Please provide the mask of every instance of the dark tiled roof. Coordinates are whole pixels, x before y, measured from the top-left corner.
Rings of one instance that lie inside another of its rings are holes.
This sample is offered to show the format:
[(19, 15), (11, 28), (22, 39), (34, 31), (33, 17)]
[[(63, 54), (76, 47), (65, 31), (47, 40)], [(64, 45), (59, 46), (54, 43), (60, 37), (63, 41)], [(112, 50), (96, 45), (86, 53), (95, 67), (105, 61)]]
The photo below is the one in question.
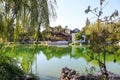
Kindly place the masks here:
[(75, 30), (71, 30), (71, 33), (76, 33), (80, 31), (78, 28), (73, 29)]
[(68, 36), (72, 36), (70, 34), (66, 34), (59, 32), (54, 35), (58, 36), (56, 35)]
[(56, 34), (56, 35), (60, 35), (64, 36), (66, 35), (60, 32), (59, 32), (57, 33)]

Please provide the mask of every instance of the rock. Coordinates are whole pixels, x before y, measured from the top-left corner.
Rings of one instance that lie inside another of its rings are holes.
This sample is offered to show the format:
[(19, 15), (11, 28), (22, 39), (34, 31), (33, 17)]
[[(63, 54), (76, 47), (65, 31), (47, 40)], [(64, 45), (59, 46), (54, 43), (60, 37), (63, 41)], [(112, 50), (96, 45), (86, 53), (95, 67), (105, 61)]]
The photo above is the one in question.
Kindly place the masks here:
[[(113, 80), (120, 80), (120, 75), (118, 75), (108, 71), (105, 73), (109, 74), (107, 75), (104, 73), (100, 72), (95, 75), (91, 74), (85, 75), (81, 75), (74, 70), (72, 69), (70, 69), (66, 67), (62, 69), (60, 80), (100, 80), (108, 78), (108, 79)], [(104, 77), (103, 76), (103, 75), (108, 76), (106, 78)]]
[(32, 77), (30, 75), (26, 74), (23, 75), (24, 80), (32, 80)]
[(72, 69), (70, 69), (66, 67), (62, 69), (61, 76), (61, 80), (77, 80), (78, 77), (80, 77), (78, 72), (77, 74), (76, 71)]

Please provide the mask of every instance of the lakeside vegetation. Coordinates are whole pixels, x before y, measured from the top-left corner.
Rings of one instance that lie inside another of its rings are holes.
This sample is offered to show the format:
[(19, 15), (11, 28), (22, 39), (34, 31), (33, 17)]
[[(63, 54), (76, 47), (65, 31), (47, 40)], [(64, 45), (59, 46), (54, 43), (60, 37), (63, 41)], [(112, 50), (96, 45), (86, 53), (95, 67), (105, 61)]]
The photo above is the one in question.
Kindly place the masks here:
[[(28, 70), (27, 68), (24, 72), (18, 65), (18, 61), (17, 63), (16, 60), (10, 57), (6, 56), (5, 56), (4, 52), (6, 52), (6, 51), (10, 45), (5, 43), (13, 42), (12, 49), (9, 51), (16, 51), (16, 42), (20, 42), (22, 38), (23, 40), (27, 38), (28, 38), (28, 36), (32, 39), (33, 38), (38, 42), (39, 33), (41, 28), (41, 26), (49, 25), (49, 19), (55, 17), (55, 9), (56, 1), (54, 0), (19, 0), (0, 0), (0, 74), (1, 72), (0, 79), (3, 80), (28, 80), (29, 78), (33, 80), (37, 80), (37, 78), (35, 76), (31, 75), (26, 75), (29, 74), (29, 71), (26, 70)], [(36, 49), (33, 50), (36, 51)], [(31, 37), (32, 35), (32, 38)], [(37, 47), (37, 44), (36, 45)]]
[(108, 43), (109, 44), (114, 44), (119, 42), (120, 40), (120, 19), (118, 10), (114, 9), (116, 10), (110, 14), (112, 15), (107, 15), (103, 16), (104, 12), (103, 10), (106, 6), (105, 4), (105, 0), (100, 0), (99, 3), (98, 7), (92, 8), (90, 7), (92, 6), (88, 6), (88, 7), (85, 11), (86, 14), (91, 13), (95, 16), (92, 16), (98, 20), (94, 21), (96, 22), (90, 23), (90, 21), (87, 17), (85, 25), (82, 29), (81, 32), (80, 31), (77, 35), (76, 33), (76, 40), (79, 40), (79, 38), (82, 38), (82, 34), (85, 34), (87, 37), (86, 36), (87, 40), (91, 40), (90, 41), (93, 45), (104, 44)]
[[(86, 39), (89, 40), (90, 40), (91, 44), (96, 43), (98, 40), (99, 39), (100, 40), (100, 44), (105, 44), (107, 42), (110, 44), (115, 44), (119, 42), (120, 40), (120, 33), (119, 35), (120, 31), (120, 18), (117, 18), (117, 20), (113, 22), (106, 22), (108, 23), (101, 22), (100, 25), (100, 29), (99, 27), (100, 31), (98, 31), (96, 27), (98, 26), (98, 23), (96, 22), (90, 24), (85, 26), (86, 27), (83, 27), (81, 31), (78, 33), (77, 32), (75, 39), (76, 37), (76, 40), (82, 39), (82, 34), (85, 34), (86, 35)], [(99, 37), (98, 39), (98, 37), (97, 33), (98, 34), (100, 34)]]

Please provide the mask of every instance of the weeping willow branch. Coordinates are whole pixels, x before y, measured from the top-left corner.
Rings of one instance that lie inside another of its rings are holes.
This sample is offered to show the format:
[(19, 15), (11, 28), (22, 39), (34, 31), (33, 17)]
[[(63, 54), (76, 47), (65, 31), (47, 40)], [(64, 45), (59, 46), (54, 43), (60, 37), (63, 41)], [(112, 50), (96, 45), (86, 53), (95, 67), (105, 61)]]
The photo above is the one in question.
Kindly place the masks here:
[[(55, 16), (55, 9), (54, 5), (56, 5), (56, 0), (4, 0), (0, 1), (0, 13), (2, 17), (1, 16), (4, 26), (4, 30), (3, 39), (5, 35), (8, 35), (11, 28), (15, 28), (13, 26), (14, 23), (16, 23), (16, 19), (18, 21), (18, 23), (20, 24), (17, 26), (21, 26), (21, 24), (23, 29), (25, 29), (23, 28), (27, 26), (31, 27), (32, 31), (35, 31), (36, 28), (40, 30), (40, 29), (36, 27), (39, 26), (41, 27), (41, 25), (45, 27), (46, 23), (47, 24), (49, 25), (50, 22), (50, 18), (54, 18)], [(7, 21), (8, 19), (9, 21), (9, 22)], [(8, 38), (8, 36), (5, 37)], [(18, 20), (17, 19), (18, 18), (19, 18)], [(38, 31), (37, 29), (36, 31)]]

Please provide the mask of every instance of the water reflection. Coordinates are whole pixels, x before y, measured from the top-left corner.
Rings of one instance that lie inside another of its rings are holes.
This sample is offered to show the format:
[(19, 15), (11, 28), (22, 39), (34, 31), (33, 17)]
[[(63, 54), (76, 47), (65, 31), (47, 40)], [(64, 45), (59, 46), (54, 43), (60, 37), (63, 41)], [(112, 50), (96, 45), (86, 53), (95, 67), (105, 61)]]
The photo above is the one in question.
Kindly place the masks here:
[[(107, 54), (110, 55), (111, 54), (116, 55), (118, 55), (114, 53), (115, 51), (113, 50), (118, 50), (120, 49), (115, 46), (111, 49), (113, 49), (111, 52), (110, 47), (111, 46), (105, 45), (99, 45), (97, 48), (94, 46), (93, 45), (91, 49), (91, 46), (89, 47), (91, 50), (91, 55), (88, 56), (91, 58), (91, 62), (92, 60), (96, 60), (97, 61), (100, 68), (100, 73), (102, 77), (102, 79), (104, 79), (109, 80), (111, 77), (112, 75), (113, 78), (117, 76), (118, 77), (120, 77), (119, 75), (113, 73), (116, 73), (114, 72), (110, 72), (110, 70), (108, 70), (106, 65), (107, 61), (106, 60)], [(96, 53), (97, 55), (95, 58), (93, 53)], [(117, 58), (116, 60), (115, 56), (113, 62), (116, 62)], [(108, 66), (109, 66), (109, 65), (108, 64)]]
[(15, 59), (19, 62), (19, 66), (27, 73), (29, 72), (31, 68), (33, 63), (35, 60), (34, 47), (33, 46), (23, 45), (19, 45), (21, 46), (16, 46), (13, 50), (13, 47), (10, 47), (6, 48), (5, 52), (5, 56), (6, 55)]
[[(120, 69), (120, 65), (119, 60), (120, 57), (118, 56), (115, 57), (115, 54), (116, 56), (119, 52), (119, 49), (118, 49), (112, 53), (109, 53), (110, 50), (111, 52), (111, 47), (108, 47), (104, 54), (102, 53), (103, 51), (99, 53), (97, 52), (100, 50), (94, 50), (98, 48), (94, 48), (92, 51), (90, 47), (84, 46), (80, 46), (64, 47), (64, 48), (52, 46), (53, 47), (45, 47), (42, 49), (41, 50), (37, 55), (37, 59), (38, 63), (37, 63), (39, 70), (37, 70), (38, 75), (43, 75), (50, 76), (54, 77), (53, 76), (58, 78), (60, 76), (60, 72), (62, 68), (66, 66), (70, 68), (74, 69), (78, 71), (82, 74), (86, 74), (90, 72), (91, 68), (91, 67), (95, 67), (95, 73), (99, 72), (101, 70), (105, 70), (102, 72), (106, 71), (104, 72), (108, 73), (106, 72), (107, 70), (117, 74), (120, 74), (120, 72), (118, 70)], [(116, 58), (116, 63), (113, 62), (114, 58)], [(89, 71), (87, 72), (86, 73), (86, 68)], [(113, 67), (114, 65), (114, 68), (109, 68), (112, 67)], [(113, 69), (116, 68), (117, 70)], [(117, 54), (115, 53), (118, 52)]]
[[(53, 57), (53, 58), (48, 61), (45, 55), (41, 52), (42, 53), (37, 56), (37, 61), (38, 63), (37, 64), (38, 70), (34, 72), (38, 72), (36, 73), (41, 76), (42, 75), (50, 76), (59, 78), (60, 74), (62, 68), (66, 66), (73, 69), (76, 69), (82, 73), (80, 74), (85, 74), (86, 67), (89, 67), (93, 65), (91, 63), (87, 63), (85, 59), (85, 58), (82, 57), (76, 60), (77, 59), (72, 58), (71, 59), (69, 55), (67, 56), (63, 56), (61, 59)], [(34, 63), (33, 68), (34, 69), (33, 72), (35, 70), (35, 66), (36, 66)]]
[[(70, 46), (72, 47), (64, 46), (39, 46), (37, 52), (34, 52), (34, 48), (33, 44), (31, 47), (30, 45), (28, 46), (22, 45), (17, 47), (16, 48), (13, 52), (11, 49), (12, 48), (8, 48), (5, 53), (9, 56), (14, 58), (18, 60), (21, 64), (22, 69), (24, 69), (24, 71), (28, 72), (30, 71), (38, 75), (42, 78), (46, 78), (50, 80), (50, 78), (54, 78), (56, 80), (59, 78), (61, 70), (65, 66), (76, 70), (82, 74), (86, 74), (91, 71), (90, 70), (91, 67), (95, 67), (96, 71), (94, 72), (96, 73), (100, 71), (100, 67), (101, 69), (103, 68), (114, 73), (119, 74), (120, 74), (120, 49), (119, 47), (111, 46), (105, 46), (103, 49), (103, 46), (100, 46), (99, 49), (97, 45), (97, 47), (91, 46)], [(86, 70), (87, 68), (88, 72)]]
[(72, 45), (72, 49), (71, 54), (74, 55), (77, 53), (82, 53), (82, 54), (86, 53), (86, 47), (84, 46), (76, 46)]

